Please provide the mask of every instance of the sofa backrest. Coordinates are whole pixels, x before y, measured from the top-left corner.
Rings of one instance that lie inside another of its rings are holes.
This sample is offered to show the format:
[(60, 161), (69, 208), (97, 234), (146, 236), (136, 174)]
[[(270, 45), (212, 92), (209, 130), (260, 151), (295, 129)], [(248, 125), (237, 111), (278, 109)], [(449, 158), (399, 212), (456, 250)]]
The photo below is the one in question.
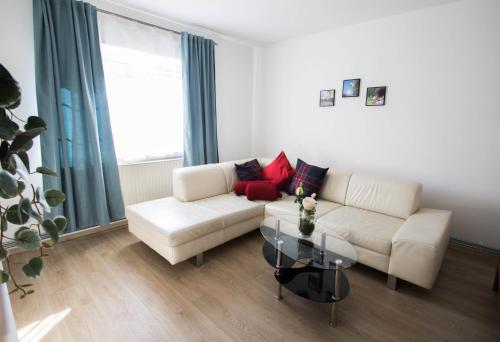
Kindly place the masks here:
[(420, 205), (420, 199), (422, 188), (420, 183), (411, 181), (399, 180), (354, 173), (349, 180), (345, 202), (346, 205), (389, 215), (405, 219), (417, 211)]
[(326, 175), (321, 189), (319, 193), (319, 198), (345, 205), (346, 196), (348, 187), (352, 172), (339, 170), (335, 169), (329, 169)]
[(209, 164), (207, 165), (195, 166), (176, 169), (173, 172), (173, 196), (177, 199), (184, 202), (193, 201), (228, 193), (228, 189), (225, 172), (218, 164)]
[[(422, 185), (417, 182), (393, 179), (343, 171), (335, 169), (330, 169), (326, 176), (319, 194), (319, 198), (350, 206), (368, 210), (405, 219), (414, 213), (419, 209)], [(233, 190), (234, 184), (237, 180), (234, 164), (246, 162), (248, 159), (176, 169), (173, 172), (173, 196), (180, 201), (187, 202), (229, 193)], [(264, 166), (273, 160), (265, 158), (259, 158), (260, 166)]]

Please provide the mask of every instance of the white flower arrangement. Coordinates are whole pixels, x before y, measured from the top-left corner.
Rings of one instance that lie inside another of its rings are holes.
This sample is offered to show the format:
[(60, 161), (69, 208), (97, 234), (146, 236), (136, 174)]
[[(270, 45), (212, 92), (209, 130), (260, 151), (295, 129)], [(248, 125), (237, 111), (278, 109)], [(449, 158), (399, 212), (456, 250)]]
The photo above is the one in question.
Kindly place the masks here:
[(314, 193), (310, 196), (308, 197), (304, 196), (304, 192), (303, 183), (300, 183), (295, 190), (295, 192), (296, 198), (294, 202), (299, 204), (299, 208), (301, 212), (304, 210), (311, 212), (312, 215), (313, 213), (314, 215), (317, 203), (316, 199), (316, 193)]
[(311, 194), (311, 196), (305, 196), (304, 193), (303, 183), (300, 183), (298, 187), (295, 189), (295, 193), (296, 197), (295, 202), (299, 204), (299, 213), (300, 211), (299, 220), (299, 230), (303, 236), (309, 236), (311, 235), (315, 225), (315, 216), (317, 204), (316, 193)]
[[(309, 197), (305, 197), (302, 202), (302, 207), (303, 205), (304, 210), (311, 211), (316, 209), (317, 202), (314, 198), (313, 196)], [(315, 195), (314, 193), (313, 195)]]

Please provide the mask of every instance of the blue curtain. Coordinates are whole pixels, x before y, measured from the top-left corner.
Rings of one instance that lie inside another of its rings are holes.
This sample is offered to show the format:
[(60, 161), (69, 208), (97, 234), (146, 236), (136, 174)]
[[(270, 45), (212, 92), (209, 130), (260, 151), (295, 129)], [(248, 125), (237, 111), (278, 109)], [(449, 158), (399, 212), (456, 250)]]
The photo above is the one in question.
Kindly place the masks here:
[(181, 35), (182, 60), (184, 93), (184, 105), (185, 109), (184, 122), (184, 166), (198, 165), (218, 162), (217, 128), (216, 109), (215, 76), (214, 53), (214, 41), (184, 32)]
[(109, 117), (97, 23), (96, 8), (88, 3), (72, 0), (33, 0), (33, 9), (37, 103), (39, 116), (45, 120), (49, 130), (41, 136), (42, 164), (56, 171), (61, 177), (44, 176), (44, 188), (55, 188), (63, 191), (66, 195), (66, 200), (61, 210), (68, 220), (67, 232), (97, 225), (103, 226), (124, 217), (124, 208)]

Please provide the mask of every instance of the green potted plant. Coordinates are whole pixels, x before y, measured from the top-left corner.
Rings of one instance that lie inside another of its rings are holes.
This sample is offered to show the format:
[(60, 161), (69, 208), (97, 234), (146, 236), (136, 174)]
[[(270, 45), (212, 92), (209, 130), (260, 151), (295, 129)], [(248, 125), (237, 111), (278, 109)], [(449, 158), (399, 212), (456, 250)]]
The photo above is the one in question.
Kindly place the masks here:
[[(18, 107), (21, 102), (21, 90), (16, 81), (2, 64), (0, 65), (0, 201), (0, 291), (6, 292), (6, 283), (11, 282), (11, 290), (9, 294), (16, 293), (22, 298), (33, 293), (32, 284), (21, 282), (14, 273), (14, 264), (10, 261), (8, 249), (4, 247), (5, 242), (10, 241), (20, 248), (33, 251), (37, 249), (37, 255), (32, 257), (26, 264), (20, 266), (23, 274), (29, 278), (35, 278), (41, 275), (43, 267), (43, 259), (48, 256), (47, 252), (58, 240), (60, 235), (66, 227), (67, 221), (64, 216), (50, 217), (51, 208), (60, 205), (65, 199), (65, 195), (61, 191), (53, 189), (43, 190), (41, 186), (35, 187), (30, 180), (30, 176), (35, 173), (57, 177), (56, 172), (40, 165), (31, 171), (29, 156), (27, 152), (33, 147), (33, 140), (48, 129), (45, 122), (39, 116), (30, 116), (25, 120), (14, 113), (14, 109)], [(0, 309), (5, 310), (7, 299), (0, 294)], [(44, 233), (50, 238), (44, 240)]]

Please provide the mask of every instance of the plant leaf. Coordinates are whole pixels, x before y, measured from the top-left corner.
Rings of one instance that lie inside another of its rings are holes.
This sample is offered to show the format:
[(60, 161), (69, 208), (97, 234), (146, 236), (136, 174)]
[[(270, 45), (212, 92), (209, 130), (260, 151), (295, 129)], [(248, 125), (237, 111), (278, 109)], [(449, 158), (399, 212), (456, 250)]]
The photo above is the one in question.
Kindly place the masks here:
[(43, 119), (38, 116), (30, 116), (29, 118), (28, 116), (27, 122), (24, 126), (25, 130), (30, 130), (36, 128), (40, 128), (47, 129), (47, 126)]
[(14, 196), (10, 196), (6, 194), (0, 189), (0, 197), (6, 199), (14, 198), (12, 197)]
[(50, 219), (45, 219), (42, 224), (43, 229), (45, 230), (50, 237), (53, 242), (57, 244), (59, 237), (59, 231), (58, 227), (54, 221)]
[(67, 221), (66, 217), (62, 216), (56, 216), (54, 219), (54, 221), (57, 227), (60, 232), (64, 230), (65, 229), (67, 225)]
[(23, 231), (26, 230), (27, 230), (31, 229), (25, 226), (23, 226), (19, 228), (14, 234), (14, 238), (17, 239), (19, 234)]
[(25, 131), (21, 133), (17, 134), (12, 143), (10, 148), (12, 152), (23, 151), (21, 150), (26, 151), (30, 149), (33, 145), (33, 141), (31, 136), (27, 135)]
[(33, 205), (30, 199), (25, 197), (20, 200), (19, 205), (22, 211), (26, 214), (38, 221), (40, 223), (44, 222), (42, 217), (37, 211), (33, 209)]
[(0, 284), (7, 283), (9, 281), (10, 277), (9, 273), (5, 271), (1, 270), (3, 271), (0, 271)]
[(12, 198), (16, 196), (18, 191), (18, 186), (16, 178), (8, 172), (4, 171), (5, 170), (0, 170), (0, 191), (8, 197), (6, 197), (2, 196), (2, 197), (7, 198)]
[(41, 243), (39, 234), (37, 230), (26, 228), (28, 227), (21, 227), (15, 234), (15, 240), (16, 246), (26, 249), (36, 249), (40, 247)]
[(3, 140), (13, 140), (19, 128), (19, 126), (9, 118), (4, 116), (0, 116), (0, 138)]
[(0, 91), (0, 108), (11, 108), (20, 102), (21, 96), (21, 90), (19, 87), (17, 82), (11, 75), (4, 66), (0, 64), (0, 89), (3, 91)]
[(34, 128), (24, 131), (26, 132), (22, 132), (22, 134), (27, 136), (33, 139), (45, 131), (46, 131), (46, 128), (40, 127), (36, 127), (38, 128)]
[(9, 150), (10, 145), (9, 144), (5, 139), (0, 145), (0, 160), (5, 161), (3, 160), (7, 160), (7, 158)]
[(20, 180), (17, 181), (18, 189), (18, 193), (22, 194), (21, 193), (26, 189), (26, 186), (24, 182)]
[(54, 207), (64, 202), (65, 198), (65, 197), (64, 193), (58, 190), (53, 189), (49, 189), (44, 192), (44, 195), (47, 202), (50, 207)]
[(0, 246), (0, 261), (2, 261), (7, 255), (8, 257), (8, 251), (2, 246)]
[(17, 108), (20, 104), (21, 102), (21, 98), (19, 98), (18, 101), (15, 102), (8, 107), (9, 109), (13, 109)]
[(35, 278), (40, 275), (43, 267), (43, 262), (41, 258), (39, 257), (33, 257), (27, 264), (22, 267), (22, 269), (25, 275), (29, 277)]
[(19, 157), (23, 163), (26, 168), (29, 174), (30, 170), (30, 166), (29, 157), (26, 151), (21, 150), (16, 153)]
[(6, 220), (11, 223), (20, 225), (26, 223), (29, 219), (29, 215), (26, 214), (22, 211), (20, 209), (18, 203), (7, 208), (6, 213)]
[(37, 187), (36, 191), (35, 192), (35, 197), (36, 199), (42, 207), (45, 212), (51, 212), (51, 209), (46, 200), (44, 195), (43, 190), (41, 187)]
[(29, 173), (25, 166), (23, 162), (18, 155), (14, 154), (10, 155), (10, 159), (15, 168), (16, 171), (19, 176), (22, 177), (26, 184), (31, 184), (29, 177)]
[(9, 158), (10, 154), (9, 153), (10, 145), (5, 139), (0, 145), (0, 158), (1, 168), (10, 172), (13, 174), (14, 169)]
[(53, 176), (57, 177), (57, 173), (51, 169), (46, 167), (41, 166), (36, 168), (36, 172), (44, 175)]

